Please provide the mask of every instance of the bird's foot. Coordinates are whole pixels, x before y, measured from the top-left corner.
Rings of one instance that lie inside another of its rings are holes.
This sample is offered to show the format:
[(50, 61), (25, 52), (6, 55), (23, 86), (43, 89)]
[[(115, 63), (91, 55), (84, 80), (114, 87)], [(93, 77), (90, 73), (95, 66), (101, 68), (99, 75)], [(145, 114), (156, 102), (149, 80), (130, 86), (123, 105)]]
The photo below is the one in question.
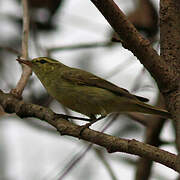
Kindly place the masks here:
[(93, 124), (102, 119), (106, 117), (107, 116), (102, 116), (98, 118), (95, 118), (91, 119), (91, 122), (87, 123), (84, 125), (83, 125), (80, 127), (79, 138), (80, 139), (83, 132), (86, 128), (88, 128)]
[(92, 120), (88, 118), (84, 118), (72, 116), (61, 114), (56, 114), (56, 118), (59, 117), (57, 118), (62, 118), (68, 120), (69, 119), (73, 119), (85, 121), (90, 121)]

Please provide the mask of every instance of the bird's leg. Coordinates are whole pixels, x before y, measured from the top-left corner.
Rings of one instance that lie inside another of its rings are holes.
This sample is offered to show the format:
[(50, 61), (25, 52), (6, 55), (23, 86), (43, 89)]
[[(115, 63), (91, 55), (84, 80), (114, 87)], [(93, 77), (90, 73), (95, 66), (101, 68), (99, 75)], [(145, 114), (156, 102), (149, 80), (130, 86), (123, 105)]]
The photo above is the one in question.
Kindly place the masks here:
[(67, 120), (68, 120), (68, 118), (79, 120), (86, 121), (90, 121), (92, 120), (88, 118), (84, 118), (72, 116), (61, 114), (56, 114), (56, 118), (63, 118)]
[(98, 121), (106, 117), (107, 116), (102, 116), (98, 118), (97, 118), (93, 115), (91, 115), (90, 119), (92, 120), (88, 123), (86, 123), (86, 124), (81, 126), (80, 132), (79, 136), (81, 136), (82, 132), (87, 128), (88, 128), (93, 124)]

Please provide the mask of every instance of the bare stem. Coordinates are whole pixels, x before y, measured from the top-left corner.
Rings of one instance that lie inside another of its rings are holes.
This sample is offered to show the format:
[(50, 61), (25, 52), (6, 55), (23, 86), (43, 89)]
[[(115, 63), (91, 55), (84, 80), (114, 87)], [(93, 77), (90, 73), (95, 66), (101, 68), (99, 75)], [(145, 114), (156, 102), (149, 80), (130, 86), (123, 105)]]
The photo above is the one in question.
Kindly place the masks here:
[[(22, 54), (21, 58), (24, 59), (28, 59), (28, 45), (29, 29), (29, 18), (28, 5), (28, 1), (26, 0), (22, 0), (23, 10), (23, 25), (22, 42)], [(23, 91), (32, 72), (31, 68), (23, 64), (22, 67), (22, 72), (21, 77), (18, 83), (17, 84), (16, 88), (11, 90), (11, 94), (15, 95), (17, 97), (21, 97)]]
[(85, 49), (89, 48), (93, 48), (106, 47), (110, 46), (113, 42), (109, 41), (105, 41), (103, 42), (84, 43), (76, 44), (60, 46), (52, 47), (47, 48), (47, 53), (49, 57), (51, 53), (57, 51), (64, 51), (69, 50), (67, 51), (74, 50)]
[(19, 51), (10, 47), (5, 46), (1, 45), (0, 44), (0, 49), (3, 49), (16, 55), (19, 55), (21, 53)]

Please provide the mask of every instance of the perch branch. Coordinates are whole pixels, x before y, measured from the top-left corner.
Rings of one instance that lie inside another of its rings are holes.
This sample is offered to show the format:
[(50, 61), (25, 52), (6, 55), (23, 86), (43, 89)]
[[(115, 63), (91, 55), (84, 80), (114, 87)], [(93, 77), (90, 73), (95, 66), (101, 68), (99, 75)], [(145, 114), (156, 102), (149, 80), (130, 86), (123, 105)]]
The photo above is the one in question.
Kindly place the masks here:
[[(81, 139), (85, 140), (92, 143), (106, 148), (109, 153), (120, 152), (124, 152), (135, 155), (150, 159), (154, 161), (162, 164), (179, 172), (180, 171), (177, 167), (176, 161), (177, 157), (176, 155), (166, 151), (150, 145), (134, 140), (123, 139), (89, 129), (85, 129), (81, 135)], [(47, 108), (37, 105), (29, 103), (25, 103), (25, 102), (16, 98), (10, 94), (6, 94), (0, 91), (0, 104), (7, 113), (16, 113), (20, 117), (24, 118), (25, 117), (35, 117), (44, 121), (50, 124), (57, 129), (58, 133), (59, 131), (61, 135), (67, 135), (72, 136), (78, 138), (81, 130), (81, 126), (76, 125), (66, 120), (61, 118), (57, 118), (57, 114), (55, 114), (51, 109)]]

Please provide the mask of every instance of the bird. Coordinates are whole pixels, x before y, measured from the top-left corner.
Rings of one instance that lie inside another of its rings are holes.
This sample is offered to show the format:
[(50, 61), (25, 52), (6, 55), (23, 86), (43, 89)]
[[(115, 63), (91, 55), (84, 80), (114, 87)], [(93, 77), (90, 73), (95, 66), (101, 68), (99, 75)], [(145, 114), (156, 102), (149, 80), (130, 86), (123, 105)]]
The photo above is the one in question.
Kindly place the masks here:
[[(54, 98), (60, 103), (66, 107), (72, 110), (80, 113), (87, 116), (90, 122), (87, 126), (88, 127), (99, 119), (101, 119), (109, 114), (117, 112), (122, 113), (133, 112), (137, 112), (141, 113), (159, 115), (170, 119), (171, 115), (168, 111), (154, 106), (144, 103), (148, 101), (148, 99), (143, 97), (132, 94), (127, 90), (116, 85), (108, 81), (89, 72), (79, 69), (70, 67), (65, 65), (59, 61), (48, 57), (38, 57), (31, 60), (25, 60), (18, 58), (17, 60), (19, 63), (28, 65), (36, 75), (43, 85), (49, 94)], [(97, 118), (98, 115), (101, 118)]]

